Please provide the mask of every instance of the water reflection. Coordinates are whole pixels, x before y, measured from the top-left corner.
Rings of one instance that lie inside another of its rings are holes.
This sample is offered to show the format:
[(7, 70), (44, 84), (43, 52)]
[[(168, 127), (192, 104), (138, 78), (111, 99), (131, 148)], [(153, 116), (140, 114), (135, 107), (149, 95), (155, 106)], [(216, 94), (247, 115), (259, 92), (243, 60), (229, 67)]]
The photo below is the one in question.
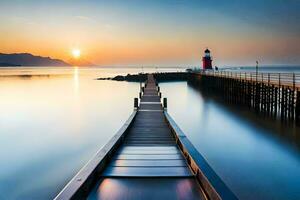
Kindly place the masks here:
[(74, 66), (73, 78), (74, 82), (74, 91), (77, 95), (79, 88), (79, 70), (77, 66)]
[(297, 149), (300, 153), (300, 135), (296, 133), (300, 133), (300, 126), (298, 126), (294, 123), (280, 120), (280, 118), (275, 118), (271, 116), (266, 115), (263, 113), (255, 112), (255, 109), (250, 110), (245, 106), (236, 105), (227, 103), (220, 97), (216, 95), (212, 96), (208, 94), (209, 96), (201, 94), (201, 92), (198, 88), (191, 84), (189, 84), (190, 88), (194, 90), (197, 93), (199, 93), (200, 97), (204, 99), (204, 101), (209, 102), (211, 101), (216, 103), (228, 112), (232, 112), (240, 118), (244, 119), (246, 121), (251, 124), (251, 125), (261, 129), (265, 129), (264, 134), (271, 134), (272, 138), (280, 140), (281, 143), (286, 143), (293, 148)]
[(51, 75), (47, 77), (32, 75), (30, 79), (21, 76), (0, 77), (0, 91), (1, 95), (0, 102), (0, 137), (0, 158), (1, 162), (0, 175), (0, 199), (52, 199), (72, 177), (91, 157), (94, 153), (112, 137), (126, 120), (133, 110), (132, 105), (133, 98), (138, 94), (139, 85), (134, 83), (106, 81), (95, 81), (96, 74), (86, 72), (82, 76), (79, 68), (70, 69), (74, 76)]
[[(0, 175), (0, 199), (52, 199), (101, 146), (105, 144), (124, 122), (132, 111), (132, 100), (138, 95), (139, 84), (134, 83), (107, 81), (95, 81), (95, 77), (105, 77), (123, 74), (139, 72), (132, 69), (113, 69), (49, 68), (37, 69), (27, 68), (18, 71), (14, 69), (4, 71), (0, 70), (0, 131), (0, 158), (1, 162)], [(249, 112), (232, 110), (214, 101), (205, 98), (197, 91), (190, 87), (184, 82), (160, 83), (163, 96), (168, 97), (168, 110), (196, 147), (221, 177), (236, 194), (240, 199), (252, 199), (255, 192), (255, 199), (300, 199), (300, 169), (299, 152), (294, 150), (283, 138), (288, 138), (298, 145), (299, 137), (295, 131), (286, 136), (286, 127), (281, 127), (279, 132), (269, 128), (266, 123), (274, 127), (274, 123), (255, 116), (249, 121), (247, 116)], [(255, 126), (259, 121), (262, 126)]]
[[(216, 172), (240, 199), (300, 199), (300, 158), (299, 151), (296, 150), (284, 139), (277, 137), (278, 133), (262, 124), (257, 127), (254, 122), (243, 115), (225, 107), (221, 104), (203, 97), (199, 92), (188, 86), (186, 82), (178, 82), (176, 83), (164, 83), (160, 84), (162, 92), (168, 99), (168, 111), (200, 152)], [(257, 117), (256, 120), (267, 121)]]
[[(76, 67), (72, 68), (56, 67), (19, 67), (17, 68), (0, 68), (0, 158), (1, 162), (0, 173), (0, 199), (10, 200), (17, 199), (40, 199), (52, 199), (92, 156), (100, 148), (112, 137), (126, 120), (133, 110), (133, 98), (138, 96), (139, 84), (135, 83), (108, 81), (95, 81), (96, 77), (110, 77), (119, 74), (138, 73), (141, 69), (129, 68), (84, 68)], [(156, 69), (144, 69), (151, 72)], [(162, 71), (175, 70), (173, 69), (163, 69)]]

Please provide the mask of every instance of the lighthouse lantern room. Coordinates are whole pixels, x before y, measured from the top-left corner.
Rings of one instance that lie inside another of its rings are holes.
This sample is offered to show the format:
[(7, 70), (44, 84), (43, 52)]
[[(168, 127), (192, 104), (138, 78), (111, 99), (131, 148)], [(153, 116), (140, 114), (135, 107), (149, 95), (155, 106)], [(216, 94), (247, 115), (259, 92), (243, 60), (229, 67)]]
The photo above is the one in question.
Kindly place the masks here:
[(212, 69), (212, 59), (210, 54), (210, 50), (208, 49), (207, 49), (203, 52), (205, 53), (203, 59), (202, 57), (203, 65), (203, 70)]

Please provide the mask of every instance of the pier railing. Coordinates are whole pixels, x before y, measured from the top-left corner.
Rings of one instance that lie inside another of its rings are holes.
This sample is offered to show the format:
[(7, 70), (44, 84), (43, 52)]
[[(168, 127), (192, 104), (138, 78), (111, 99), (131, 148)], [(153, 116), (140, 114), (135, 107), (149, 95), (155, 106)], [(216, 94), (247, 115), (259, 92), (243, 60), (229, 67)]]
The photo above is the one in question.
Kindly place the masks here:
[(196, 73), (191, 73), (189, 80), (192, 84), (201, 88), (205, 92), (215, 95), (221, 96), (226, 101), (230, 103), (244, 105), (264, 114), (278, 118), (279, 117), (283, 120), (295, 122), (300, 126), (300, 74), (292, 73), (262, 73), (244, 72), (222, 71), (203, 71)]
[(243, 72), (223, 71), (201, 71), (200, 74), (203, 74), (213, 76), (230, 78), (237, 79), (242, 79), (250, 81), (261, 82), (262, 82), (269, 85), (274, 85), (292, 87), (293, 89), (298, 88), (300, 89), (300, 73), (270, 73), (258, 72), (260, 73), (252, 72)]

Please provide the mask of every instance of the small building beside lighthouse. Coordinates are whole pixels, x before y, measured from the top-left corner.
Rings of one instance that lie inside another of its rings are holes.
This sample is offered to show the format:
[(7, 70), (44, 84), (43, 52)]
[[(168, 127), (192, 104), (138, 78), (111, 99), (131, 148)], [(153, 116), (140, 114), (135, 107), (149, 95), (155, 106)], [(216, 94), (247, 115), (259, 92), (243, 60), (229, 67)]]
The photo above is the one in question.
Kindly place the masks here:
[(203, 66), (203, 70), (212, 69), (212, 59), (210, 54), (210, 50), (208, 49), (207, 48), (204, 52), (204, 57), (202, 58)]

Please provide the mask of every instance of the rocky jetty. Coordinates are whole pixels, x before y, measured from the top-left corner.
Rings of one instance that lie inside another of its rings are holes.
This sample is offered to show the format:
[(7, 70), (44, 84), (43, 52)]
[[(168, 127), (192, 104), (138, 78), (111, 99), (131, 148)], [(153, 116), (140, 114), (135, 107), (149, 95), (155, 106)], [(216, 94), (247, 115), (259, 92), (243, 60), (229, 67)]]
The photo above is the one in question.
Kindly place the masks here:
[[(164, 73), (155, 73), (153, 74), (155, 78), (158, 82), (171, 81), (186, 81), (188, 78), (189, 73), (185, 72), (168, 72)], [(125, 76), (119, 75), (114, 77), (102, 78), (97, 78), (97, 80), (112, 80), (119, 81), (138, 82), (142, 82), (146, 81), (147, 77), (147, 74), (143, 74), (139, 73), (141, 74), (136, 74), (130, 75), (132, 74), (128, 74)]]

